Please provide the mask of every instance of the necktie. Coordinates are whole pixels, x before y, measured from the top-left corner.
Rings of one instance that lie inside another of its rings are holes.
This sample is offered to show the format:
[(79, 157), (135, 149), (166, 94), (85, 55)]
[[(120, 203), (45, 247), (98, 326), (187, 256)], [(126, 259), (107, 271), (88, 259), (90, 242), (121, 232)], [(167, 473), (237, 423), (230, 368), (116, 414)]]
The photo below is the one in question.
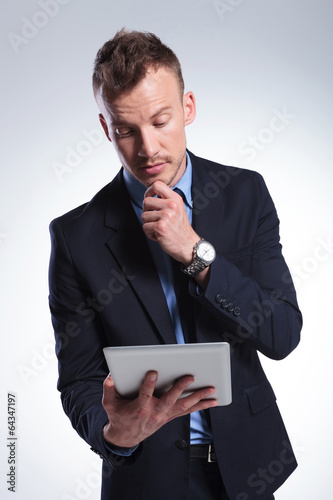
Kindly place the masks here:
[[(192, 343), (196, 342), (195, 329), (194, 306), (194, 301), (189, 292), (189, 279), (181, 270), (181, 264), (172, 258), (173, 277), (175, 293), (177, 301), (184, 338), (186, 343)], [(173, 190), (178, 193), (182, 198), (185, 203), (185, 195), (180, 189), (176, 188)]]

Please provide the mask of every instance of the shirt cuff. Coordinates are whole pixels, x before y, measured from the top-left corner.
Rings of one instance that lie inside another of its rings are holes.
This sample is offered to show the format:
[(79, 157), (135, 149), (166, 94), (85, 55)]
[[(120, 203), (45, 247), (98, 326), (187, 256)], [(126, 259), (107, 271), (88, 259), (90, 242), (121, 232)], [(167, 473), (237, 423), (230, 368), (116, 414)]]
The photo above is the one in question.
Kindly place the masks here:
[(131, 456), (138, 447), (139, 445), (129, 448), (119, 447), (115, 445), (112, 444), (112, 445), (104, 440), (105, 448), (106, 446), (107, 450), (114, 454), (126, 457)]
[(200, 285), (196, 284), (196, 290), (195, 288), (197, 296), (203, 297), (205, 292), (205, 291)]

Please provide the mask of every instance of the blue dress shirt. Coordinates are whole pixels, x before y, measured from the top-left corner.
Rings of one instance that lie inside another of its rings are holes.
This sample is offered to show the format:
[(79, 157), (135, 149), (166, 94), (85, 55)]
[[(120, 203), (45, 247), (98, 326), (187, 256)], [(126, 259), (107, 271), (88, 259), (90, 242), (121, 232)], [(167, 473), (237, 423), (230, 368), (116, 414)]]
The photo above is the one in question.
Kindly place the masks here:
[[(158, 243), (146, 238), (160, 279), (172, 320), (175, 332), (177, 343), (181, 344), (185, 343), (176, 296), (174, 291), (173, 276), (170, 256), (164, 252)], [(212, 436), (204, 412), (196, 412), (191, 414), (191, 444), (212, 443)], [(143, 200), (146, 189), (141, 183), (124, 170), (124, 178), (126, 187), (129, 193), (132, 205), (141, 224), (142, 207)], [(177, 188), (182, 191), (185, 196), (184, 204), (190, 222), (192, 225), (192, 214), (193, 206), (191, 190), (192, 184), (192, 164), (189, 156), (186, 152), (187, 158), (187, 166), (185, 172), (179, 181), (172, 189)]]
[[(166, 299), (174, 328), (177, 343), (181, 344), (185, 343), (178, 306), (174, 289), (172, 265), (170, 256), (163, 251), (158, 243), (147, 238), (147, 242), (151, 252), (160, 280)], [(212, 442), (212, 434), (204, 412), (202, 411), (192, 413), (190, 422), (191, 440), (191, 444), (206, 444)], [(124, 181), (130, 197), (132, 205), (141, 224), (143, 223), (141, 217), (143, 212), (142, 205), (145, 193), (147, 188), (137, 180), (124, 169)], [(178, 188), (184, 195), (184, 204), (189, 220), (192, 226), (192, 214), (193, 206), (191, 190), (192, 184), (192, 164), (189, 156), (186, 152), (187, 160), (187, 164), (185, 172), (173, 189)], [(137, 447), (129, 449), (110, 446), (106, 443), (107, 448), (114, 453), (125, 456), (129, 456)]]

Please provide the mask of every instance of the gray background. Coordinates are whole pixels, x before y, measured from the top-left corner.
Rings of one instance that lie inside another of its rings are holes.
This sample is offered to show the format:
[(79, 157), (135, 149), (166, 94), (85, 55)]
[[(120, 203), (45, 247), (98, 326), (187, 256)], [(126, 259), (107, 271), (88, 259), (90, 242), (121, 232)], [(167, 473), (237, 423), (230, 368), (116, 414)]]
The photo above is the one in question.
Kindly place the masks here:
[(187, 130), (188, 146), (195, 153), (217, 161), (255, 170), (263, 174), (278, 210), (284, 254), (294, 277), (305, 322), (301, 345), (287, 359), (279, 362), (262, 359), (273, 386), (299, 461), (299, 468), (275, 496), (279, 500), (331, 500), (332, 405), (330, 400), (332, 373), (332, 290), (333, 233), (329, 218), (332, 213), (332, 2), (323, 0), (228, 0), (133, 1), (24, 0), (2, 1), (1, 5), (1, 91), (2, 153), (0, 191), (1, 339), (0, 446), (0, 498), (13, 498), (6, 485), (7, 461), (7, 392), (15, 392), (17, 399), (17, 499), (48, 500), (98, 499), (100, 461), (72, 429), (62, 410), (56, 387), (57, 370), (48, 307), (47, 269), (50, 249), (48, 227), (51, 219), (88, 200), (117, 173), (120, 165), (111, 145), (102, 136), (90, 82), (94, 57), (99, 47), (121, 27), (153, 31), (177, 53), (183, 66), (186, 88), (196, 93), (198, 118)]

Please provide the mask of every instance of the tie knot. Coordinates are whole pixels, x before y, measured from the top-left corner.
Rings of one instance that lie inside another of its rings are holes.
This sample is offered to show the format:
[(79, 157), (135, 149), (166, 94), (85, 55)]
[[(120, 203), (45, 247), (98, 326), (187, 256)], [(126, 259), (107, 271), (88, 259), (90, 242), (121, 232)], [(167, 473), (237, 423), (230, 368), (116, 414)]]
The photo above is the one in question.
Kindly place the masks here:
[(180, 195), (182, 198), (185, 204), (186, 200), (186, 197), (184, 193), (181, 189), (177, 188), (174, 188), (173, 191)]

